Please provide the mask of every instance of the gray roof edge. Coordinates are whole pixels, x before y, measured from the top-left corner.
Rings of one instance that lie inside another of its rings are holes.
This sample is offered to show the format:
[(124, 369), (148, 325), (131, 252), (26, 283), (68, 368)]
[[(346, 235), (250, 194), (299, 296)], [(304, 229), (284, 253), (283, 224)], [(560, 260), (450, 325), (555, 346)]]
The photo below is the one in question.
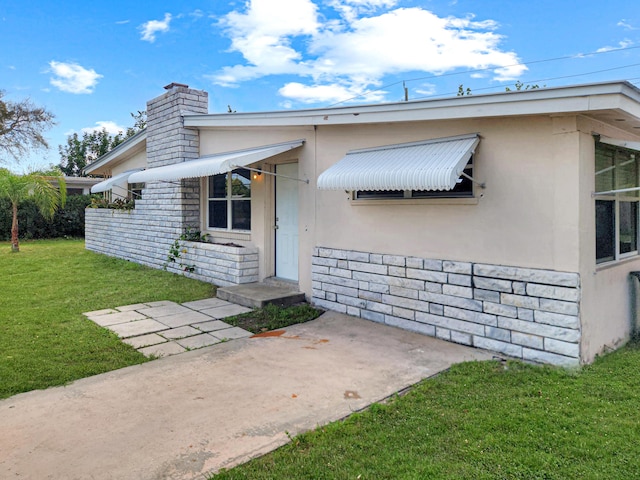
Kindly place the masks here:
[[(556, 87), (548, 87), (524, 90), (478, 94), (440, 98), (431, 98), (401, 102), (290, 110), (238, 113), (192, 114), (184, 114), (185, 126), (197, 127), (250, 125), (254, 122), (261, 125), (272, 123), (283, 126), (289, 122), (293, 125), (318, 124), (318, 117), (376, 114), (424, 111), (440, 108), (511, 104), (521, 102), (539, 101), (616, 94), (620, 94), (640, 103), (640, 89), (629, 82), (624, 80), (612, 81)], [(528, 114), (524, 109), (522, 114)], [(354, 123), (358, 123), (354, 117)]]

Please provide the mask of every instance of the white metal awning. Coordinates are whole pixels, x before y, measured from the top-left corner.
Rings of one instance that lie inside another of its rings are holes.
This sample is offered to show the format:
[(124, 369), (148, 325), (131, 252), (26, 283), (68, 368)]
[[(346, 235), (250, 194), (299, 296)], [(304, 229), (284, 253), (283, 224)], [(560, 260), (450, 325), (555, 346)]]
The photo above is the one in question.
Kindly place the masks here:
[(144, 183), (154, 181), (175, 181), (186, 178), (199, 178), (228, 172), (236, 168), (240, 168), (258, 162), (276, 155), (302, 146), (305, 140), (301, 139), (294, 141), (219, 154), (204, 157), (176, 164), (149, 169), (136, 173), (129, 178), (131, 183)]
[(598, 137), (600, 142), (615, 146), (617, 146), (634, 150), (640, 151), (640, 142), (634, 141), (625, 140), (617, 139), (600, 135)]
[(134, 173), (142, 171), (142, 169), (138, 169), (131, 169), (116, 175), (97, 184), (91, 187), (91, 193), (96, 193), (105, 192), (112, 189), (113, 185), (123, 182), (133, 183), (129, 179)]
[(321, 174), (318, 179), (318, 188), (324, 190), (370, 191), (383, 190), (450, 190), (454, 188), (464, 169), (480, 140), (479, 134), (463, 135), (417, 142), (384, 146), (374, 148), (349, 151), (345, 157)]

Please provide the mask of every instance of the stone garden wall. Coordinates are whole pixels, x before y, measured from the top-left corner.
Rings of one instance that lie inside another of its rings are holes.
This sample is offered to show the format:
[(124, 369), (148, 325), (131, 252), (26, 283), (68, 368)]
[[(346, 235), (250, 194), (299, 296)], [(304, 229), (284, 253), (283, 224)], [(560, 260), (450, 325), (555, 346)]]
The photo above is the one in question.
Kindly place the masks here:
[[(86, 249), (135, 262), (155, 268), (165, 268), (169, 271), (222, 286), (256, 282), (258, 278), (258, 249), (178, 240), (183, 231), (182, 224), (179, 218), (172, 219), (168, 213), (151, 218), (148, 209), (132, 211), (88, 208), (85, 215)], [(178, 239), (177, 252), (173, 247)], [(181, 216), (181, 212), (176, 212), (176, 217)]]
[(524, 360), (566, 366), (578, 365), (580, 361), (580, 320), (579, 316), (580, 280), (578, 273), (573, 273), (392, 255), (326, 248), (315, 248), (312, 263), (312, 302), (320, 307), (410, 330), (454, 342), (498, 352)]

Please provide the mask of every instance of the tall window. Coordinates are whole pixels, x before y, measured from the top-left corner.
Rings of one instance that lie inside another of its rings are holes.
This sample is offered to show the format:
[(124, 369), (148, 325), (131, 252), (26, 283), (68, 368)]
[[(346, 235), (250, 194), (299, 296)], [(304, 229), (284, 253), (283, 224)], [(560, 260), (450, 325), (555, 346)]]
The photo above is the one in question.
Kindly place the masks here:
[(208, 213), (207, 224), (209, 228), (232, 230), (242, 230), (246, 231), (251, 229), (251, 182), (250, 171), (245, 169), (238, 169), (231, 172), (208, 177)]
[(602, 263), (617, 260), (638, 254), (639, 191), (634, 189), (640, 187), (640, 152), (624, 148), (596, 142), (595, 174), (596, 206), (596, 263)]

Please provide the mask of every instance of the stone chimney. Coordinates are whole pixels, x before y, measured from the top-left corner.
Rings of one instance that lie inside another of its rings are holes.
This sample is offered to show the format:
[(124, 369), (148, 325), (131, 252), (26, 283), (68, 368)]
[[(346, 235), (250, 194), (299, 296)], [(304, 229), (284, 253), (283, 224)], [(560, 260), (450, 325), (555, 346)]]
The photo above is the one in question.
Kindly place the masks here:
[(206, 91), (191, 89), (187, 85), (174, 82), (164, 87), (167, 92), (147, 102), (147, 167), (152, 168), (182, 162), (197, 158), (199, 154), (199, 138), (197, 130), (185, 129), (182, 115), (186, 113), (208, 114), (208, 95)]

